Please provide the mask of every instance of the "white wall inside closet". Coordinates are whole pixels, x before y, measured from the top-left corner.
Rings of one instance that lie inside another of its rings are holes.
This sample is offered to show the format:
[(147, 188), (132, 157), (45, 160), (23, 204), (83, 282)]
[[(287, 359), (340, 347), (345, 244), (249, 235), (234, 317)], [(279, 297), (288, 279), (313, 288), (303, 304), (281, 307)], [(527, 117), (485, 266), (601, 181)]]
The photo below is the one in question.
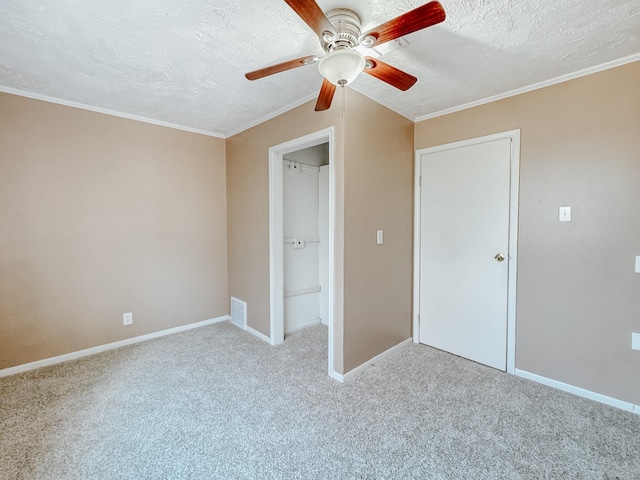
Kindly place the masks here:
[(328, 143), (284, 155), (283, 160), (283, 195), (284, 271), (284, 332), (287, 334), (317, 323), (321, 321), (326, 324), (328, 320), (328, 226), (329, 203), (328, 160)]

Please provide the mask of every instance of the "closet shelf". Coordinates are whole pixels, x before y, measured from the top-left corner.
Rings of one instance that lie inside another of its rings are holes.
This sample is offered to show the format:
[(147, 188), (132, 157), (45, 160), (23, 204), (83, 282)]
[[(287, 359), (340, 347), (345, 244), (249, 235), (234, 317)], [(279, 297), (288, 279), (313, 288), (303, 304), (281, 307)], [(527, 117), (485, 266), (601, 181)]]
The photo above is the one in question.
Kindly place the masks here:
[(284, 293), (283, 297), (285, 298), (302, 295), (314, 293), (317, 293), (321, 291), (321, 286), (317, 285), (319, 286), (315, 286), (298, 289), (292, 290), (288, 290), (284, 291)]

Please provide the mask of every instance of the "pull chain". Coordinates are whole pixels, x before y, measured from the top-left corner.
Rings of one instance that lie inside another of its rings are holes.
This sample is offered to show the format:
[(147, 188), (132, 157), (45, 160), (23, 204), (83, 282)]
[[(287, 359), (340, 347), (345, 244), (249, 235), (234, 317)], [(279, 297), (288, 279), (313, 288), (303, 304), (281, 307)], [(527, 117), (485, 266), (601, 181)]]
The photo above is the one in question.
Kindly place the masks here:
[(344, 116), (346, 108), (346, 104), (345, 87), (343, 86), (341, 87), (342, 93), (342, 118), (344, 118)]
[(344, 118), (345, 108), (345, 94), (344, 87), (346, 86), (347, 82), (346, 80), (342, 79), (337, 82), (337, 85), (341, 87), (342, 91), (342, 118)]

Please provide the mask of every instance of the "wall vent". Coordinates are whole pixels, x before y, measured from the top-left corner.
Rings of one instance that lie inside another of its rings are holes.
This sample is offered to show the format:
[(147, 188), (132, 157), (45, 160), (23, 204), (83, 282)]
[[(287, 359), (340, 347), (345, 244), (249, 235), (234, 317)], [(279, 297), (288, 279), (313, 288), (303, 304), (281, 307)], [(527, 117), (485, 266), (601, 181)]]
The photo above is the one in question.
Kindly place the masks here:
[(236, 325), (241, 328), (246, 330), (247, 307), (247, 303), (241, 300), (231, 296), (231, 321)]

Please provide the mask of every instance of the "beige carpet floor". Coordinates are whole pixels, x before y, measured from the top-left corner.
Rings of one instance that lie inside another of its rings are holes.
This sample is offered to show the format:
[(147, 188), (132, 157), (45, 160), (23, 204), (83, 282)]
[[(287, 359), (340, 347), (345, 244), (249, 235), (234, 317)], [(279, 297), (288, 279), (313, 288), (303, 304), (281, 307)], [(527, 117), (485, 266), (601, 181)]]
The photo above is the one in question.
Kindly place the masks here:
[(428, 347), (412, 344), (364, 372), (355, 381), (342, 385), (326, 376), (326, 328), (315, 326), (288, 337), (284, 344), (275, 348), (226, 322), (0, 380), (0, 479), (403, 479), (640, 479), (640, 416), (574, 396), (479, 365)]

